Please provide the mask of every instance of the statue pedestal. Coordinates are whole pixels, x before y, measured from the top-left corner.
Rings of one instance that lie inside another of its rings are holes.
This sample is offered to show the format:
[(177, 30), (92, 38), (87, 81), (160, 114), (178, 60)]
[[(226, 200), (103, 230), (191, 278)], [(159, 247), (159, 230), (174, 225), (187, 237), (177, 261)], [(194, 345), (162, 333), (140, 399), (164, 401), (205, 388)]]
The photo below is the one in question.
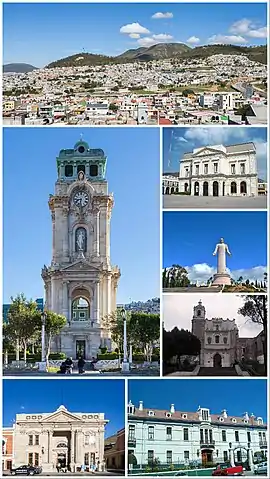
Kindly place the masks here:
[(216, 273), (213, 280), (212, 285), (231, 285), (231, 278), (229, 274), (227, 273)]

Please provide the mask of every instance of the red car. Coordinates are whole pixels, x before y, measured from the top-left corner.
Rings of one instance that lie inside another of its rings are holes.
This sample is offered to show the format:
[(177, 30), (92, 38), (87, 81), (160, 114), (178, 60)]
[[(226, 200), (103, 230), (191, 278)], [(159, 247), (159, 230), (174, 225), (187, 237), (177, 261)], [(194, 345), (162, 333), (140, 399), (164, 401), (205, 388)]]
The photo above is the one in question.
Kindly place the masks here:
[(242, 465), (232, 466), (231, 466), (227, 464), (220, 464), (222, 465), (218, 465), (216, 469), (213, 471), (212, 476), (239, 476), (243, 475), (244, 470)]

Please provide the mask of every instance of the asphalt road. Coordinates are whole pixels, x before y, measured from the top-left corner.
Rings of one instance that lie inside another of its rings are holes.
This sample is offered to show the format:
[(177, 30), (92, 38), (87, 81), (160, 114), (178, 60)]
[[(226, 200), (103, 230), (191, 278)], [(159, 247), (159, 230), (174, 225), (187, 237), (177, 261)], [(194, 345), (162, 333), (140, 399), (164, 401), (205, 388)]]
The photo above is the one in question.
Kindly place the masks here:
[[(109, 472), (105, 471), (107, 472), (97, 472), (94, 474), (87, 472), (82, 473), (82, 472), (73, 473), (69, 472), (65, 473), (60, 473), (54, 472), (48, 473), (44, 472), (41, 474), (36, 475), (31, 477), (33, 477), (37, 479), (40, 477), (56, 477), (54, 478), (61, 477), (94, 477), (92, 476), (105, 477), (109, 476), (118, 477), (123, 477), (124, 474), (120, 476), (120, 474), (115, 472)], [(10, 476), (12, 475), (8, 472), (3, 472), (3, 476), (12, 477), (29, 477), (29, 476), (22, 475)]]
[(262, 195), (257, 197), (220, 197), (198, 196), (172, 195), (163, 195), (163, 208), (166, 209), (182, 208), (183, 209), (194, 209), (192, 208), (201, 209), (220, 209), (267, 209), (267, 196)]

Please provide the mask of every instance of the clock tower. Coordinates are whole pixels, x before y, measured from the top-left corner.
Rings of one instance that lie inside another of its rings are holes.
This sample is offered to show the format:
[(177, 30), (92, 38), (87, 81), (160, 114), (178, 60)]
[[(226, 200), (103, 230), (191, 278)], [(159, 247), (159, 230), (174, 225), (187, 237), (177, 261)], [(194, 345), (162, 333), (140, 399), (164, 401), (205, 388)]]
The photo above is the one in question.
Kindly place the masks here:
[(52, 352), (63, 352), (74, 359), (81, 356), (88, 360), (96, 356), (100, 346), (111, 347), (110, 334), (103, 325), (102, 319), (116, 310), (116, 295), (120, 272), (119, 267), (111, 265), (110, 256), (110, 222), (113, 205), (113, 195), (108, 193), (108, 184), (105, 178), (107, 159), (102, 149), (90, 149), (88, 144), (81, 140), (75, 144), (74, 148), (61, 150), (57, 159), (57, 170), (58, 176), (55, 186), (55, 194), (49, 196), (49, 205), (52, 221), (52, 258), (51, 265), (42, 269), (42, 276), (45, 285), (46, 309), (64, 315), (67, 319), (67, 323), (59, 335), (53, 339)]

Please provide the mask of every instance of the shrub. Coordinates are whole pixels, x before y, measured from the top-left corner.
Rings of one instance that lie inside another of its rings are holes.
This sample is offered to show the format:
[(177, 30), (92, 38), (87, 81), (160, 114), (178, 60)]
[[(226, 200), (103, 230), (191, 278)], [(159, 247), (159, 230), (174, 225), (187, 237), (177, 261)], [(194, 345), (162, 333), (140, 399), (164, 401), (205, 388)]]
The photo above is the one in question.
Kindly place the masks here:
[(153, 354), (152, 356), (152, 360), (153, 362), (156, 361), (154, 362), (159, 361), (160, 357), (158, 353), (158, 356), (157, 354)]
[(133, 362), (143, 362), (145, 358), (144, 354), (142, 353), (139, 353), (135, 354), (132, 356)]
[(49, 359), (54, 360), (62, 360), (66, 359), (66, 354), (62, 352), (54, 352), (56, 353), (52, 353), (49, 355)]
[(107, 353), (107, 347), (100, 347), (101, 354), (103, 354)]
[(99, 359), (97, 360), (113, 360), (118, 359), (118, 353), (114, 352), (110, 352), (112, 353), (104, 353), (98, 354), (97, 358)]

